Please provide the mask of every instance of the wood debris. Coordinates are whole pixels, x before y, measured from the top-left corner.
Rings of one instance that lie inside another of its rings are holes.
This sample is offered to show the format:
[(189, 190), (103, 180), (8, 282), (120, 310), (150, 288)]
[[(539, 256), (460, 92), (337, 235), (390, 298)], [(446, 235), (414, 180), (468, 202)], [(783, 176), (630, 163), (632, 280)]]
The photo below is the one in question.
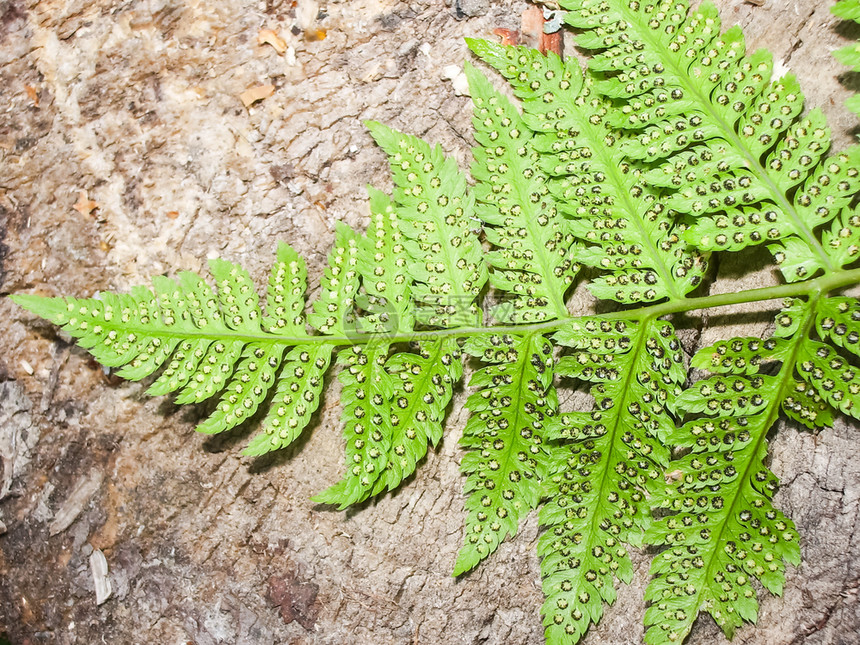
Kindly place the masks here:
[(561, 56), (562, 43), (561, 34), (558, 30), (554, 33), (545, 33), (544, 28), (546, 21), (543, 10), (534, 5), (530, 5), (523, 13), (521, 17), (521, 33), (527, 40), (533, 42), (541, 53), (545, 55), (551, 51)]
[(241, 93), (239, 96), (243, 104), (246, 108), (258, 101), (269, 97), (274, 93), (275, 87), (271, 83), (250, 88)]
[(49, 526), (49, 535), (53, 536), (67, 529), (76, 519), (95, 492), (100, 488), (104, 473), (94, 470), (80, 480), (56, 514)]
[(112, 594), (112, 587), (108, 575), (108, 565), (102, 550), (96, 549), (90, 555), (89, 562), (93, 578), (97, 605), (102, 605)]
[(79, 190), (79, 196), (78, 200), (72, 207), (82, 215), (87, 216), (91, 215), (92, 211), (99, 207), (98, 203), (88, 198), (88, 192), (85, 190)]
[(271, 45), (279, 54), (285, 53), (287, 49), (287, 43), (278, 36), (276, 32), (270, 29), (261, 29), (258, 34), (257, 41), (259, 45), (267, 44)]

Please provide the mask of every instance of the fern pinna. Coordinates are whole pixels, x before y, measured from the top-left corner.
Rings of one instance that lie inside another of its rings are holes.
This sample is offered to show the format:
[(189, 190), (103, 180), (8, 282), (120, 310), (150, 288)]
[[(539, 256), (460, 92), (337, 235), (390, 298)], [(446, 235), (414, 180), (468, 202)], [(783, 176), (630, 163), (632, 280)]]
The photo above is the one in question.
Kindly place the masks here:
[[(542, 611), (547, 643), (577, 643), (634, 574), (629, 549), (655, 545), (643, 639), (650, 644), (681, 643), (701, 611), (708, 612), (728, 635), (757, 616), (756, 585), (781, 594), (786, 563), (799, 564), (799, 537), (791, 520), (771, 503), (778, 480), (766, 465), (768, 434), (781, 415), (812, 430), (827, 426), (838, 412), (860, 419), (860, 302), (842, 292), (860, 280), (860, 215), (852, 208), (860, 183), (860, 147), (832, 153), (824, 116), (817, 109), (804, 114), (802, 93), (792, 75), (772, 80), (769, 53), (747, 52), (739, 28), (722, 31), (716, 9), (706, 1), (691, 13), (685, 1), (562, 0), (565, 20), (591, 55), (584, 71), (575, 59), (477, 40), (467, 41), (475, 56), (511, 83), (515, 104), (473, 65), (466, 63), (475, 129), (471, 184), (443, 150), (374, 122), (367, 127), (389, 159), (395, 186), (392, 196), (370, 188), (370, 224), (363, 235), (340, 223), (316, 299), (307, 306), (307, 267), (292, 247), (279, 244), (262, 307), (248, 272), (222, 259), (209, 263), (215, 287), (193, 273), (154, 278), (152, 287), (84, 299), (14, 295), (15, 302), (61, 326), (101, 362), (131, 380), (151, 378), (150, 395), (173, 393), (180, 404), (218, 399), (199, 432), (225, 432), (259, 415), (261, 429), (244, 451), (255, 456), (287, 446), (308, 426), (335, 361), (343, 390), (344, 477), (314, 500), (344, 508), (398, 487), (442, 437), (446, 411), (471, 357), (469, 417), (461, 437), (466, 520), (454, 574), (467, 573), (515, 533), (529, 512), (538, 508), (542, 533), (537, 544), (545, 601)], [(725, 338), (686, 358), (675, 329), (694, 310), (782, 299), (767, 337)], [(709, 257), (764, 244), (781, 270), (783, 285), (710, 296)], [(585, 285), (606, 312), (574, 317), (568, 303), (575, 285)], [(558, 389), (588, 383), (592, 403), (583, 409), (561, 409)], [(857, 19), (855, 2), (848, 0), (835, 12)]]

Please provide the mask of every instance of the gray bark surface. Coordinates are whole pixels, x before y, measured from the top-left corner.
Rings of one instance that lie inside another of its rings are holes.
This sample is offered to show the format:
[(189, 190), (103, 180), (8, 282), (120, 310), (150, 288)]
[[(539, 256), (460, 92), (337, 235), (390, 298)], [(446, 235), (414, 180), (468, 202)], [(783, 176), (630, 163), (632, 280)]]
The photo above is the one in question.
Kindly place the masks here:
[[(372, 118), (438, 143), (467, 167), (471, 142), (469, 98), (456, 95), (444, 68), (467, 59), (464, 36), (491, 37), (495, 28), (518, 29), (524, 1), (438, 0), (259, 1), (0, 0), (0, 293), (90, 296), (101, 290), (126, 290), (156, 274), (205, 269), (205, 258), (217, 256), (242, 263), (262, 286), (278, 239), (290, 242), (308, 261), (313, 286), (321, 273), (339, 219), (363, 230), (368, 214), (364, 185), (390, 188), (384, 157), (361, 124)], [(450, 574), (462, 536), (462, 489), (457, 441), (466, 419), (464, 387), (457, 392), (443, 442), (400, 491), (341, 514), (308, 498), (338, 480), (343, 467), (337, 386), (333, 379), (313, 425), (296, 446), (260, 460), (240, 457), (249, 429), (210, 439), (192, 433), (205, 411), (144, 396), (145, 386), (114, 378), (62, 336), (3, 298), (0, 302), (0, 459), (0, 628), (15, 645), (51, 643), (378, 645), (534, 645), (543, 644), (536, 516), (477, 570), (455, 581)], [(805, 563), (789, 570), (783, 599), (761, 594), (759, 625), (742, 628), (733, 642), (754, 645), (848, 645), (860, 643), (860, 529), (860, 427), (841, 418), (832, 429), (813, 434), (783, 422), (771, 442), (772, 468), (783, 482), (776, 503), (799, 525)], [(810, 105), (825, 109), (838, 146), (851, 143), (857, 119), (841, 107), (852, 81), (830, 52), (857, 34), (829, 14), (830, 1), (768, 0), (761, 6), (740, 0), (717, 0), (725, 25), (742, 24), (750, 49), (765, 47), (799, 76)], [(649, 554), (634, 551), (636, 578), (583, 643), (640, 644)], [(712, 312), (683, 332), (690, 352), (729, 333), (763, 333), (770, 317), (737, 308)], [(775, 279), (761, 255), (749, 253), (723, 261), (715, 292), (770, 284)], [(711, 619), (701, 616), (687, 643), (701, 645), (727, 642)], [(245, 108), (240, 93), (271, 83), (272, 95)], [(257, 40), (260, 29), (273, 29), (289, 48), (283, 53)]]

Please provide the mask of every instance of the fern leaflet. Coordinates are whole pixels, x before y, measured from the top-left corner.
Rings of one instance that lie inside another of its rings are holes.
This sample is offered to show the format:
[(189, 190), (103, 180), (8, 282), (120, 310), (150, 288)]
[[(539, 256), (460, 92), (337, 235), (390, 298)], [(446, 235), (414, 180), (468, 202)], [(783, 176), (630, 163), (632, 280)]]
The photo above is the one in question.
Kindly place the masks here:
[(768, 52), (760, 51), (746, 56), (742, 32), (736, 26), (720, 35), (720, 23), (715, 6), (705, 1), (689, 16), (686, 1), (645, 2), (568, 0), (561, 5), (571, 10), (565, 19), (573, 26), (586, 30), (579, 40), (582, 46), (597, 50), (589, 66), (603, 78), (597, 84), (598, 92), (627, 104), (616, 113), (613, 124), (637, 135), (625, 144), (625, 153), (632, 159), (657, 165), (647, 176), (649, 183), (675, 189), (666, 202), (668, 208), (695, 219), (685, 238), (701, 250), (738, 250), (751, 245), (767, 244), (788, 281), (797, 281), (836, 268), (812, 230), (837, 218), (860, 187), (860, 148), (854, 147), (825, 159), (830, 139), (822, 114), (817, 109), (799, 121), (803, 99), (793, 75), (770, 82), (772, 63)]

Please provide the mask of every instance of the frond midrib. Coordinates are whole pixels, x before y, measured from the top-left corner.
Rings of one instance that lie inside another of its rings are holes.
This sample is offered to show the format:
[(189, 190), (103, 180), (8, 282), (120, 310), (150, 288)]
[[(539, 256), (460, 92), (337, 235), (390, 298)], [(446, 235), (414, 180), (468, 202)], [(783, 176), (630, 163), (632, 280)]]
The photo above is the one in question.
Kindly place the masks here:
[[(597, 318), (612, 320), (639, 321), (689, 311), (760, 302), (790, 297), (812, 297), (860, 283), (860, 267), (859, 269), (834, 271), (811, 280), (714, 295), (695, 297), (686, 297), (649, 306), (597, 314)], [(325, 335), (284, 336), (270, 334), (262, 331), (258, 333), (233, 330), (210, 332), (201, 329), (189, 331), (168, 328), (117, 323), (111, 328), (128, 333), (182, 340), (201, 339), (277, 345), (295, 346), (311, 344), (328, 344), (339, 346), (377, 342), (377, 334), (357, 334), (350, 336)], [(534, 332), (549, 332), (560, 328), (581, 317), (569, 315), (565, 317), (548, 321), (518, 325), (501, 325), (474, 327), (456, 327), (388, 335), (386, 339), (390, 344), (441, 338), (460, 338), (487, 332), (520, 334)], [(100, 323), (107, 328), (110, 323)], [(16, 296), (12, 294), (11, 299), (16, 300)]]

